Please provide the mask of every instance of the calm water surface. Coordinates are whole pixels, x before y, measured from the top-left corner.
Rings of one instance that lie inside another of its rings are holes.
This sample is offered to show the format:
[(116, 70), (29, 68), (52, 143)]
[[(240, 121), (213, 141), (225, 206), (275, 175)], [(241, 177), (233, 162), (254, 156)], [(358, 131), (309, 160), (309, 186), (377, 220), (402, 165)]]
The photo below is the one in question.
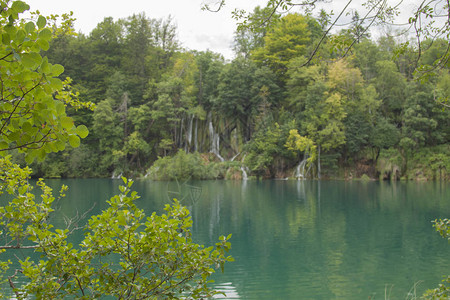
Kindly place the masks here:
[[(427, 288), (434, 288), (442, 279), (442, 275), (450, 274), (450, 245), (433, 230), (431, 221), (437, 218), (450, 217), (450, 185), (445, 183), (407, 182), (396, 183), (382, 182), (292, 181), (248, 181), (158, 182), (139, 180), (133, 186), (141, 196), (137, 204), (149, 214), (153, 211), (162, 212), (165, 204), (170, 203), (170, 198), (176, 197), (191, 210), (194, 222), (193, 233), (197, 242), (207, 245), (213, 245), (220, 235), (233, 234), (231, 254), (236, 261), (225, 266), (225, 273), (215, 275), (216, 287), (228, 293), (226, 299), (368, 299), (385, 299), (385, 293), (390, 294), (390, 299), (405, 299), (412, 288), (417, 284), (417, 294), (421, 295)], [(52, 180), (47, 182), (52, 186), (68, 185), (70, 189), (65, 200), (60, 203), (61, 214), (54, 221), (63, 225), (61, 215), (73, 216), (76, 212), (84, 212), (96, 203), (92, 213), (98, 213), (106, 207), (104, 200), (117, 193), (121, 180), (96, 179), (78, 180)]]

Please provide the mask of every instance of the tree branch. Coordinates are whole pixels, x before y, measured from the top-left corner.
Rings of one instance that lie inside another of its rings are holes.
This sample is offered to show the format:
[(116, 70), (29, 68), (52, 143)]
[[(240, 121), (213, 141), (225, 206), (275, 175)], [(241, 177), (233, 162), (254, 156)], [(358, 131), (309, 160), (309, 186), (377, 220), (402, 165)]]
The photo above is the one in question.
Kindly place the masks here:
[(312, 60), (316, 54), (324, 40), (328, 35), (328, 34), (335, 25), (344, 12), (348, 7), (352, 1), (353, 0), (349, 0), (344, 8), (343, 8), (338, 16), (335, 20), (330, 26), (324, 34), (323, 34), (321, 39), (306, 62), (302, 65), (302, 67), (308, 65)]

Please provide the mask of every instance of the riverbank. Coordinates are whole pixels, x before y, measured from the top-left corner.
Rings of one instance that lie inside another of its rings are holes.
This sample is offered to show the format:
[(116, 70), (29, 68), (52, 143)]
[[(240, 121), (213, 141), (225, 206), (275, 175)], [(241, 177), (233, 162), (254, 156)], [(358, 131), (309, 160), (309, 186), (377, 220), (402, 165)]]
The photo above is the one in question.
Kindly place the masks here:
[(193, 153), (187, 154), (182, 150), (172, 157), (164, 157), (156, 161), (144, 176), (153, 180), (170, 180), (191, 178), (200, 180), (211, 179), (241, 180), (252, 179), (300, 179), (315, 178), (341, 180), (411, 180), (426, 181), (437, 180), (450, 181), (450, 147), (445, 145), (440, 147), (426, 148), (407, 156), (396, 149), (382, 151), (376, 159), (364, 157), (350, 161), (340, 161), (338, 157), (331, 155), (323, 155), (320, 167), (320, 175), (318, 162), (307, 164), (305, 160), (294, 165), (291, 161), (275, 160), (274, 164), (267, 167), (264, 172), (255, 173), (245, 163), (245, 155), (238, 156), (233, 161), (222, 161), (212, 153), (206, 154)]

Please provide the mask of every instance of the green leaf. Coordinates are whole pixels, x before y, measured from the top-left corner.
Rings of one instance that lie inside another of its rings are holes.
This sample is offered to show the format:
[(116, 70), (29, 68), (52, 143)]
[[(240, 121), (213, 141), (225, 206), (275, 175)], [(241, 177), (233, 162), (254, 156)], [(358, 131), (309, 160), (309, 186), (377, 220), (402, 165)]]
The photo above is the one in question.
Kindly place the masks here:
[(79, 125), (76, 130), (76, 133), (82, 138), (86, 138), (89, 133), (89, 132), (88, 128), (84, 125)]
[(21, 61), (24, 66), (24, 67), (29, 68), (33, 68), (36, 64), (36, 63), (32, 57), (27, 53), (23, 53), (21, 57)]
[(52, 89), (57, 90), (61, 90), (63, 88), (63, 84), (61, 80), (57, 78), (50, 78), (49, 81), (50, 84)]
[(73, 121), (73, 119), (69, 117), (65, 116), (61, 118), (61, 124), (64, 129), (70, 129), (74, 126)]
[(22, 131), (27, 133), (31, 133), (33, 128), (32, 129), (32, 125), (27, 121), (23, 123), (22, 126)]
[(124, 226), (126, 225), (126, 219), (124, 215), (122, 214), (121, 214), (117, 216), (118, 222), (119, 225)]
[(42, 72), (46, 73), (50, 72), (50, 66), (48, 62), (48, 58), (46, 57), (44, 57), (42, 62), (41, 67)]
[(11, 36), (15, 36), (16, 32), (17, 32), (17, 28), (13, 26), (9, 25), (7, 25), (3, 27), (4, 31), (8, 33)]
[(18, 30), (16, 35), (15, 42), (18, 43), (22, 43), (24, 40), (27, 34), (26, 31), (25, 31), (21, 29), (22, 30)]
[(52, 66), (52, 72), (54, 76), (58, 76), (64, 72), (64, 67), (62, 65), (56, 64)]
[(69, 138), (69, 144), (74, 148), (75, 148), (79, 147), (80, 143), (80, 138), (78, 136), (74, 135), (70, 135)]
[(27, 164), (31, 164), (34, 160), (36, 156), (37, 155), (33, 152), (35, 151), (30, 151), (28, 152), (27, 152), (25, 156), (25, 160)]
[(39, 161), (43, 161), (45, 158), (47, 153), (46, 152), (44, 148), (40, 148), (39, 150), (36, 150), (37, 154), (37, 157)]
[(26, 68), (30, 68), (32, 69), (36, 68), (41, 62), (42, 58), (38, 53), (31, 52), (33, 53), (23, 53), (21, 56), (21, 60), (23, 64)]
[(12, 3), (11, 8), (14, 12), (21, 13), (25, 11), (30, 9), (30, 6), (24, 2), (20, 1), (16, 1)]
[(55, 145), (58, 150), (59, 151), (63, 151), (65, 148), (65, 143), (62, 141), (57, 141), (56, 140)]
[(49, 40), (52, 38), (52, 33), (50, 29), (46, 28), (45, 28), (39, 32), (38, 36), (40, 39)]
[(35, 25), (34, 23), (30, 21), (31, 22), (29, 22), (25, 25), (25, 29), (27, 33), (31, 33), (31, 32), (35, 31)]
[(41, 16), (39, 16), (39, 17), (36, 24), (37, 24), (38, 28), (41, 29), (44, 27), (45, 27), (45, 26), (47, 22), (45, 17)]
[(49, 48), (49, 42), (46, 40), (40, 38), (36, 41), (39, 46), (42, 50), (47, 51)]
[(20, 137), (20, 133), (18, 131), (14, 131), (12, 132), (8, 135), (8, 139), (11, 141), (17, 141)]
[(7, 33), (3, 33), (2, 36), (2, 43), (5, 45), (9, 45), (11, 41), (10, 35)]
[(55, 109), (57, 114), (59, 115), (63, 115), (65, 112), (65, 107), (64, 103), (63, 103), (59, 101), (54, 101), (56, 102), (55, 105)]
[(7, 142), (3, 141), (1, 141), (0, 144), (0, 150), (7, 149), (9, 148), (9, 144)]

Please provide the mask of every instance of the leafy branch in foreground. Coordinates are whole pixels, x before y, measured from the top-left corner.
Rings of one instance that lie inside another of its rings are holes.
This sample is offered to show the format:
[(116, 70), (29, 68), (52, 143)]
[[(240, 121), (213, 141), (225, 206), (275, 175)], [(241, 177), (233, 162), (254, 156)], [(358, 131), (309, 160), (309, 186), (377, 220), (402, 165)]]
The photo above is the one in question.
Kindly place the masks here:
[[(88, 108), (93, 109), (94, 105), (90, 103), (82, 103), (77, 100), (77, 95), (70, 91), (70, 79), (63, 81), (58, 78), (64, 71), (64, 66), (49, 63), (48, 58), (41, 55), (41, 51), (48, 51), (51, 38), (60, 31), (50, 23), (55, 22), (55, 16), (47, 22), (46, 18), (34, 12), (32, 19), (28, 20), (18, 17), (29, 9), (29, 5), (21, 1), (0, 1), (0, 149), (0, 154), (4, 155), (10, 150), (16, 149), (26, 153), (25, 159), (29, 164), (36, 158), (44, 158), (48, 153), (61, 151), (65, 149), (67, 142), (73, 147), (78, 147), (81, 138), (85, 138), (88, 134), (88, 129), (83, 125), (75, 126), (72, 118), (66, 114), (66, 105), (76, 108)], [(69, 26), (70, 22), (64, 25)]]
[[(439, 284), (437, 288), (427, 291), (424, 296), (427, 299), (448, 299), (450, 296), (450, 275), (442, 280), (443, 283)], [(435, 229), (439, 232), (442, 237), (450, 242), (450, 219), (442, 219), (433, 221)]]
[[(7, 273), (14, 273), (4, 280), (2, 284), (8, 284), (18, 300), (34, 296), (41, 299), (59, 299), (70, 296), (79, 299), (94, 299), (108, 295), (123, 299), (194, 299), (211, 296), (217, 293), (208, 287), (209, 277), (214, 271), (213, 267), (223, 268), (225, 262), (233, 260), (230, 256), (224, 256), (231, 246), (228, 241), (231, 236), (221, 237), (215, 247), (206, 248), (193, 242), (190, 230), (192, 223), (189, 211), (175, 200), (174, 205), (165, 207), (166, 213), (160, 216), (155, 213), (148, 217), (133, 202), (140, 197), (135, 192), (131, 192), (132, 181), (124, 180), (125, 186), (120, 187), (121, 193), (108, 200), (109, 207), (100, 214), (91, 217), (85, 227), (85, 238), (77, 248), (70, 243), (70, 228), (58, 229), (48, 222), (53, 211), (52, 204), (55, 200), (51, 189), (39, 180), (38, 185), (42, 192), (39, 201), (31, 191), (32, 187), (27, 182), (30, 170), (23, 169), (2, 158), (0, 162), (0, 168), (10, 172), (1, 172), (0, 192), (9, 194), (14, 198), (0, 209), (0, 221), (2, 241), (0, 248), (2, 252), (18, 249), (34, 249), (42, 254), (38, 262), (28, 258), (19, 261), (20, 267)], [(5, 261), (0, 266), (5, 276), (12, 261)], [(27, 279), (17, 280), (18, 275)], [(63, 197), (64, 186), (59, 195)]]

